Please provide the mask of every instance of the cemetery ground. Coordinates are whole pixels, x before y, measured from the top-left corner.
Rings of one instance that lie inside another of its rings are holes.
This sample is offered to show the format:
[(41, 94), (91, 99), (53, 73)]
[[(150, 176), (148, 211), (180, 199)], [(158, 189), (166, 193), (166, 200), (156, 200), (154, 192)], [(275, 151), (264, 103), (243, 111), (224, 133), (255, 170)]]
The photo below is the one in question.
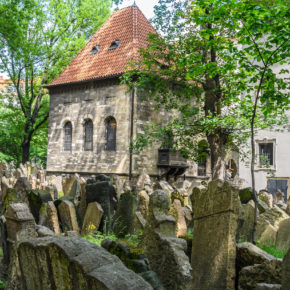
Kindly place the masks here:
[(136, 179), (129, 181), (116, 176), (99, 175), (85, 178), (78, 175), (49, 176), (42, 168), (35, 164), (26, 163), (18, 168), (5, 164), (1, 164), (1, 249), (0, 287), (7, 289), (173, 289), (289, 289), (290, 265), (290, 215), (290, 204), (283, 199), (279, 193), (272, 195), (265, 191), (259, 192), (259, 210), (257, 230), (258, 247), (250, 243), (254, 219), (254, 206), (250, 188), (239, 189), (227, 182), (216, 180), (206, 183), (184, 180), (155, 180), (149, 177), (144, 169)]

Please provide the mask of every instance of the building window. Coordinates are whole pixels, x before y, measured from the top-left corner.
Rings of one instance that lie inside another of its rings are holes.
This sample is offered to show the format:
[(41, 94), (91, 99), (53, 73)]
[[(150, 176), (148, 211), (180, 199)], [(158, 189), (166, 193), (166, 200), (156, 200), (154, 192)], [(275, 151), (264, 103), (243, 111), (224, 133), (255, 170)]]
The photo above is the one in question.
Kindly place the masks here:
[(97, 45), (93, 47), (90, 53), (92, 55), (93, 54), (97, 54), (99, 52), (100, 48), (100, 47), (101, 46)]
[(118, 40), (116, 40), (112, 42), (109, 48), (109, 50), (113, 50), (119, 47), (120, 43), (120, 41)]
[(111, 117), (106, 120), (106, 145), (105, 149), (109, 151), (116, 151), (116, 134), (117, 124), (115, 118)]
[(203, 158), (202, 160), (198, 162), (197, 175), (200, 176), (206, 176), (206, 168), (207, 162), (206, 158)]
[(259, 166), (262, 167), (270, 167), (274, 166), (274, 143), (272, 142), (268, 142), (266, 143), (258, 143), (259, 149)]
[(64, 126), (64, 150), (67, 151), (71, 151), (72, 149), (72, 126), (71, 122), (66, 122)]
[(92, 120), (86, 120), (84, 124), (84, 150), (87, 151), (92, 151), (93, 149), (93, 124)]

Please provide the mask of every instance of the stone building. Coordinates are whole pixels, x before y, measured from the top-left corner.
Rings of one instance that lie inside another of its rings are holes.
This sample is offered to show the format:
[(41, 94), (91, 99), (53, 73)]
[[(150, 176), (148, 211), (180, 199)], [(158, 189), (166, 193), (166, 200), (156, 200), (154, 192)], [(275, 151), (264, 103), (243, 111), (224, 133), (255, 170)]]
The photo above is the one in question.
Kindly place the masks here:
[[(74, 59), (58, 77), (47, 86), (50, 93), (49, 131), (48, 146), (47, 169), (49, 174), (67, 173), (94, 174), (98, 173), (115, 174), (126, 176), (137, 176), (144, 167), (151, 176), (160, 176), (169, 173), (173, 175), (185, 174), (189, 176), (196, 176), (198, 172), (197, 166), (183, 159), (179, 153), (174, 154), (166, 149), (162, 150), (157, 145), (146, 149), (139, 154), (131, 154), (129, 150), (130, 143), (135, 137), (137, 133), (142, 133), (145, 125), (168, 119), (168, 114), (162, 111), (156, 112), (149, 100), (141, 96), (134, 90), (129, 90), (127, 86), (120, 83), (119, 77), (124, 73), (129, 62), (138, 58), (138, 48), (146, 46), (148, 33), (155, 33), (154, 29), (136, 5), (129, 7), (114, 12)], [(203, 175), (206, 175), (206, 170), (202, 170)]]

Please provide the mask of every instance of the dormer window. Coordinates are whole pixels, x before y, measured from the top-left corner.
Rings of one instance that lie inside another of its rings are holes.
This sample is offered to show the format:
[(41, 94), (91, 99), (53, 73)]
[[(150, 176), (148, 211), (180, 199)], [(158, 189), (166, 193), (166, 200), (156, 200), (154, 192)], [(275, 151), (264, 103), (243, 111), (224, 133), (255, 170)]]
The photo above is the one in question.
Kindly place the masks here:
[(93, 47), (90, 53), (92, 55), (93, 54), (97, 54), (99, 52), (100, 48), (100, 47), (101, 46), (97, 45)]
[(119, 47), (120, 43), (120, 41), (118, 40), (116, 40), (112, 42), (110, 47), (109, 50), (113, 50)]

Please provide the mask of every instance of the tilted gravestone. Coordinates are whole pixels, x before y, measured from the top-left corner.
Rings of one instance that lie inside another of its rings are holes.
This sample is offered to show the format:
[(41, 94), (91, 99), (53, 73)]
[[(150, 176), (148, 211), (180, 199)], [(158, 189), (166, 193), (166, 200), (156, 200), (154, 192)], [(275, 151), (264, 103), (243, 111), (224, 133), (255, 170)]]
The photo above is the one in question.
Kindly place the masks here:
[(194, 219), (194, 229), (192, 245), (192, 270), (193, 280), (192, 289), (234, 289), (235, 283), (236, 234), (239, 210), (239, 191), (226, 182), (218, 180), (210, 182), (206, 191), (202, 191), (196, 188), (192, 192)]
[(47, 219), (48, 227), (56, 233), (57, 235), (61, 233), (60, 229), (58, 216), (56, 207), (52, 201), (49, 201), (47, 204), (46, 211), (47, 215)]
[(82, 230), (81, 234), (83, 235), (88, 233), (93, 230), (98, 230), (103, 214), (103, 210), (100, 204), (96, 202), (91, 202), (93, 203), (89, 203), (88, 205), (82, 226)]
[(126, 192), (121, 195), (117, 210), (113, 218), (113, 229), (115, 234), (119, 237), (123, 237), (127, 234), (132, 232), (133, 228), (133, 224), (136, 208), (136, 196), (134, 193), (130, 192)]
[(43, 203), (47, 203), (48, 201), (52, 201), (52, 198), (50, 192), (42, 190), (29, 190), (27, 194), (30, 209), (37, 223), (39, 222), (39, 218), (40, 210), (42, 206)]
[(79, 232), (79, 229), (77, 220), (76, 213), (74, 205), (71, 201), (67, 200), (62, 200), (58, 206), (57, 207), (58, 212), (60, 219), (63, 231), (68, 231), (72, 230), (78, 232)]
[(108, 176), (104, 175), (100, 175), (92, 179), (87, 180), (86, 187), (86, 203), (88, 204), (92, 202), (97, 202), (101, 205), (104, 212), (103, 217), (100, 227), (103, 230), (104, 224), (111, 225), (112, 217), (114, 213), (114, 199), (116, 199), (116, 194), (114, 186), (112, 185)]

